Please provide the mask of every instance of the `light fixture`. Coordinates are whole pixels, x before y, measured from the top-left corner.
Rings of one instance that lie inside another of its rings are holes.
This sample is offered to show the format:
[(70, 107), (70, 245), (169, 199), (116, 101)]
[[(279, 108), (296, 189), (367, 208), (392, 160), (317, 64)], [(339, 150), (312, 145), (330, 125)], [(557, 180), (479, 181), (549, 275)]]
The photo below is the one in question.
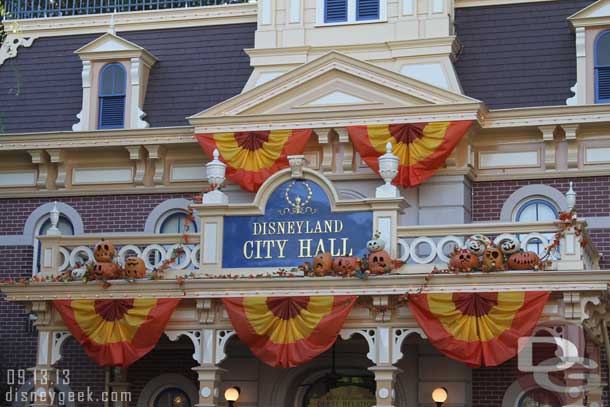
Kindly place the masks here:
[(228, 406), (230, 407), (234, 406), (235, 400), (236, 402), (239, 398), (240, 392), (240, 388), (236, 386), (234, 386), (227, 389), (224, 394), (225, 398), (228, 402)]
[(181, 407), (185, 405), (186, 401), (186, 400), (183, 395), (179, 395), (181, 394), (177, 395), (173, 398), (172, 405), (174, 407)]
[(439, 388), (434, 389), (432, 393), (432, 398), (434, 402), (435, 402), (437, 407), (441, 407), (448, 397), (448, 393), (446, 388), (442, 387), (437, 387)]

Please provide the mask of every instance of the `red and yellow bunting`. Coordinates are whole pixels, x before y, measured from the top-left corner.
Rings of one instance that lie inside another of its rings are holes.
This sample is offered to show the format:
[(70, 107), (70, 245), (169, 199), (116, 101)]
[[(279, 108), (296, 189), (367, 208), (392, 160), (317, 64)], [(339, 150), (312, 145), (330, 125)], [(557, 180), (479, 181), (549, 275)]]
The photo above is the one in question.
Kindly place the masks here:
[(313, 296), (311, 297), (261, 297), (225, 298), (223, 302), (238, 336), (260, 360), (273, 367), (295, 367), (312, 359), (332, 346), (358, 296)]
[(287, 156), (302, 154), (312, 132), (310, 128), (300, 130), (282, 130), (220, 133), (198, 134), (196, 136), (198, 141), (207, 155), (212, 159), (214, 149), (218, 149), (221, 159), (227, 166), (226, 177), (239, 185), (244, 189), (251, 192), (256, 192), (266, 179), (276, 172), (289, 166)]
[(456, 293), (420, 294), (409, 296), (409, 307), (432, 344), (445, 355), (474, 367), (482, 366), (496, 366), (515, 356), (519, 352), (518, 339), (530, 335), (538, 321), (549, 296), (550, 292), (500, 292), (498, 293)]
[(470, 128), (472, 121), (457, 121), (453, 122), (442, 122), (355, 126), (348, 127), (348, 132), (352, 142), (359, 154), (369, 167), (379, 173), (378, 157), (386, 153), (386, 143), (391, 142), (393, 146), (393, 152), (399, 159), (399, 172), (393, 183), (405, 187), (414, 187), (426, 180), (444, 165), (445, 161), (457, 144)]
[(167, 323), (180, 300), (176, 299), (122, 299), (120, 300), (55, 300), (54, 305), (61, 315), (64, 322), (74, 337), (80, 343), (91, 358), (101, 366), (116, 366), (127, 367), (145, 355), (153, 349), (163, 333)]

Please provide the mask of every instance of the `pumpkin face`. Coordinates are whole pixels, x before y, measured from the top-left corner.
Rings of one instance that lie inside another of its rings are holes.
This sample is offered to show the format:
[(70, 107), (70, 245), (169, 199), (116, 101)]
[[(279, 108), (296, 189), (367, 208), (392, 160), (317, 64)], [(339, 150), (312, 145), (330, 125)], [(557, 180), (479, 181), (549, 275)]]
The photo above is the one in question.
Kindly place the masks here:
[(367, 242), (367, 248), (369, 252), (374, 252), (382, 250), (385, 248), (385, 242), (383, 239), (379, 238), (374, 238), (376, 239), (372, 239)]
[(478, 257), (467, 249), (456, 249), (451, 256), (449, 265), (451, 269), (463, 272), (467, 272), (479, 267), (480, 263)]
[(136, 257), (128, 257), (125, 261), (125, 270), (127, 277), (131, 279), (138, 278), (144, 278), (146, 275), (146, 267), (143, 259)]
[(481, 234), (476, 234), (469, 237), (466, 241), (465, 245), (468, 250), (478, 256), (482, 256), (484, 252), (487, 247), (491, 246), (491, 242), (489, 238)]
[(330, 253), (320, 253), (314, 257), (313, 262), (313, 271), (316, 276), (325, 276), (331, 271), (332, 267), (332, 257)]
[(504, 256), (501, 250), (496, 247), (489, 247), (483, 252), (482, 267), (483, 271), (493, 271), (502, 269), (504, 265)]
[(507, 255), (510, 255), (515, 253), (519, 251), (520, 249), (520, 244), (519, 240), (513, 237), (502, 240), (500, 247), (503, 253)]
[(97, 262), (112, 262), (112, 261), (116, 254), (114, 246), (110, 241), (102, 240), (97, 243), (94, 249), (94, 257)]
[(356, 269), (358, 265), (356, 257), (338, 257), (333, 260), (333, 271), (337, 274), (343, 276), (348, 276), (352, 274)]
[(367, 259), (370, 272), (373, 274), (384, 274), (389, 272), (394, 269), (394, 265), (389, 254), (384, 250), (379, 250), (369, 254)]
[(533, 270), (539, 268), (541, 262), (539, 257), (536, 253), (532, 252), (519, 252), (511, 255), (508, 260), (508, 268), (512, 270)]
[(118, 265), (114, 263), (109, 262), (107, 263), (98, 263), (93, 266), (93, 270), (94, 274), (97, 279), (104, 279), (106, 280), (120, 278), (121, 276), (120, 269)]

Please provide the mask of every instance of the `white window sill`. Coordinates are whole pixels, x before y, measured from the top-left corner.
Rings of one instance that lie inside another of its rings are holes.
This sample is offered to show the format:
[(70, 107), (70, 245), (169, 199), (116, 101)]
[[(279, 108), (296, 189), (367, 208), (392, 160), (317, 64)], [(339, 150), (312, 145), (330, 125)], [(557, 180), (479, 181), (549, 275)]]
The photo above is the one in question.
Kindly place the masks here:
[(321, 23), (317, 23), (316, 22), (315, 27), (330, 27), (337, 26), (356, 25), (365, 24), (386, 23), (388, 19), (376, 19), (374, 20), (370, 20), (348, 21), (343, 22)]

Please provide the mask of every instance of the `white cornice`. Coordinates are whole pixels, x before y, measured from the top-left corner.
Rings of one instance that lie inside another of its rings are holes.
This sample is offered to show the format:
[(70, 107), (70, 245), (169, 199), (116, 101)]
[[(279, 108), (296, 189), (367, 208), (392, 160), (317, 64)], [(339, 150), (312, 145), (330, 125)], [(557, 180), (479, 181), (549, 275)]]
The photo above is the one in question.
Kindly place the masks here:
[(606, 104), (600, 104), (596, 105), (570, 105), (543, 107), (520, 108), (491, 110), (484, 115), (483, 120), (483, 128), (500, 128), (523, 127), (559, 124), (579, 124), (605, 122), (610, 122), (610, 105)]
[(114, 27), (117, 32), (163, 29), (238, 23), (253, 23), (257, 21), (257, 3), (252, 3), (157, 10), (153, 10), (108, 14), (87, 15), (15, 20), (8, 20), (4, 22), (6, 32), (17, 31), (19, 35), (41, 37), (99, 33), (107, 32), (114, 14)]
[(0, 287), (9, 301), (20, 301), (95, 298), (136, 298), (144, 295), (155, 298), (213, 298), (255, 296), (351, 295), (393, 295), (422, 292), (432, 293), (449, 292), (496, 292), (548, 290), (558, 292), (578, 291), (599, 292), (608, 290), (607, 271), (514, 271), (494, 273), (467, 273), (455, 275), (436, 275), (430, 279), (427, 274), (398, 275), (378, 276), (365, 280), (335, 277), (311, 278), (296, 278), (216, 279), (187, 279), (180, 285), (175, 279), (139, 281), (135, 284), (125, 281), (112, 282), (111, 286), (105, 289), (98, 283), (83, 284), (82, 282), (62, 283), (39, 283), (26, 286), (16, 285)]
[(191, 143), (195, 141), (192, 126), (158, 128), (123, 130), (104, 130), (76, 132), (56, 132), (44, 133), (12, 134), (0, 136), (0, 151), (25, 150), (69, 148), (100, 147), (158, 144), (172, 144)]

